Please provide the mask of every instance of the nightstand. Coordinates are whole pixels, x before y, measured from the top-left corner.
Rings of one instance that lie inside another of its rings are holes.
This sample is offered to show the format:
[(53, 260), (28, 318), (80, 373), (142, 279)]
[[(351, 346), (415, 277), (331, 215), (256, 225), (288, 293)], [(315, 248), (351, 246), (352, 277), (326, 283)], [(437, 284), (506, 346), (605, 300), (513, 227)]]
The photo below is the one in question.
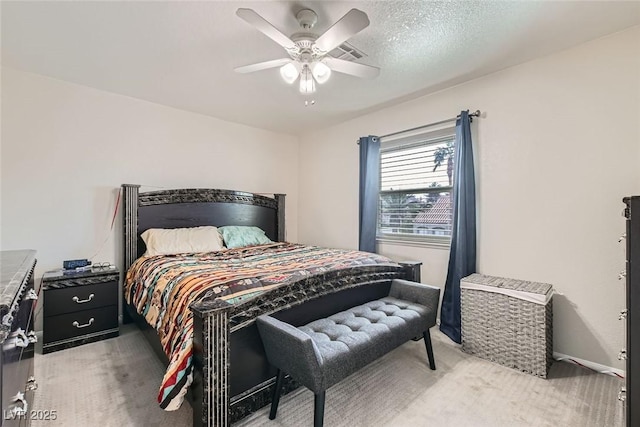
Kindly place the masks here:
[(42, 286), (44, 299), (43, 354), (113, 337), (119, 336), (118, 306), (118, 294), (119, 272), (115, 269), (95, 269), (83, 272), (64, 273), (60, 271), (54, 271), (45, 273), (42, 278)]

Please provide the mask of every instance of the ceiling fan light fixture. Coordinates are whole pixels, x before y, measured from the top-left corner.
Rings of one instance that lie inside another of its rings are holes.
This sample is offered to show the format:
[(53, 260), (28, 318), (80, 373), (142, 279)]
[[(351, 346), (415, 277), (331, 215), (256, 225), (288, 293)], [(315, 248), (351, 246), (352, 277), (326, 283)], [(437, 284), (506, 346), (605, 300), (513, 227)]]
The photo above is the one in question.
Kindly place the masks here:
[(280, 74), (284, 81), (288, 84), (293, 84), (298, 77), (299, 72), (296, 66), (291, 62), (280, 68)]
[(332, 73), (336, 72), (363, 78), (374, 78), (378, 76), (380, 69), (369, 65), (357, 63), (328, 55), (335, 49), (341, 47), (343, 43), (371, 24), (365, 12), (354, 8), (350, 10), (337, 21), (321, 34), (310, 33), (309, 29), (314, 28), (317, 21), (317, 14), (309, 9), (298, 10), (296, 17), (303, 31), (288, 37), (263, 17), (253, 10), (246, 8), (239, 8), (236, 12), (237, 16), (284, 48), (288, 57), (237, 67), (233, 70), (239, 73), (248, 73), (275, 68), (279, 68), (281, 76), (286, 83), (291, 85), (299, 78), (299, 91), (305, 96), (316, 92), (316, 84), (324, 84), (329, 80)]
[(331, 75), (331, 69), (327, 65), (322, 62), (315, 62), (312, 66), (312, 74), (316, 81), (320, 84), (322, 84), (328, 81)]
[(301, 94), (310, 94), (315, 92), (315, 82), (311, 72), (308, 65), (305, 64), (300, 74), (300, 84), (299, 89)]

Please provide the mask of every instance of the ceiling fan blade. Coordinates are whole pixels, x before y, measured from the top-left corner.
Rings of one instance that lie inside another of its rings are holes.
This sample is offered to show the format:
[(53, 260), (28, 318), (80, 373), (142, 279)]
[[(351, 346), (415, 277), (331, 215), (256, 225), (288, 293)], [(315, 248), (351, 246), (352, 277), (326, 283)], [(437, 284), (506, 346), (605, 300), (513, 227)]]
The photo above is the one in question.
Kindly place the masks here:
[(363, 78), (372, 79), (379, 75), (380, 71), (378, 67), (362, 64), (330, 57), (325, 57), (324, 60), (331, 69), (337, 72)]
[(293, 61), (289, 58), (282, 58), (258, 63), (248, 65), (235, 68), (234, 71), (241, 73), (249, 73), (253, 72), (282, 66)]
[(296, 44), (288, 37), (281, 32), (270, 23), (252, 9), (240, 8), (236, 11), (236, 15), (250, 24), (267, 36), (286, 49), (298, 49)]
[(371, 23), (365, 13), (357, 9), (352, 9), (346, 14), (331, 27), (315, 41), (315, 46), (319, 49), (325, 52), (329, 52), (351, 37), (367, 27)]

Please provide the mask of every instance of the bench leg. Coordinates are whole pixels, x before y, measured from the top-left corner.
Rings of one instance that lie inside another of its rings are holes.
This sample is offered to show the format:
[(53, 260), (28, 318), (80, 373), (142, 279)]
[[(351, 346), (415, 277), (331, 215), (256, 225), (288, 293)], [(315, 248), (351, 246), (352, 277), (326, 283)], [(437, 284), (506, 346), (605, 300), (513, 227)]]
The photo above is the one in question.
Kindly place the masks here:
[(314, 406), (314, 427), (322, 427), (323, 425), (324, 412), (325, 398), (325, 391), (321, 391), (323, 392), (315, 393)]
[(276, 418), (277, 411), (279, 403), (283, 382), (285, 373), (278, 368), (276, 381), (272, 399), (271, 407), (269, 417), (272, 420)]
[(423, 334), (424, 340), (428, 357), (430, 369), (432, 370), (436, 370), (432, 345), (430, 334), (430, 332), (431, 331), (427, 330), (423, 332)]

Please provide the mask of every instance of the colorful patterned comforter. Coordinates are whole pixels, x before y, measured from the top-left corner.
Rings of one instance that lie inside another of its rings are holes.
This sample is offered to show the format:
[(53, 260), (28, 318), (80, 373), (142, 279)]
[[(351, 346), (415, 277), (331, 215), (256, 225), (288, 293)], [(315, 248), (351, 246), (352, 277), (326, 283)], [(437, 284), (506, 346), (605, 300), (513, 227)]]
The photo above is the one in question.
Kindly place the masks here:
[(212, 292), (228, 302), (237, 303), (279, 286), (297, 281), (309, 276), (356, 266), (378, 264), (395, 264), (388, 259), (372, 253), (324, 248), (287, 243), (265, 245), (215, 252), (146, 257), (137, 259), (127, 273), (125, 284), (125, 297), (157, 332), (164, 350), (170, 361), (159, 391), (158, 402), (164, 410), (175, 410), (179, 408), (192, 381), (193, 333), (193, 318), (189, 305)]

